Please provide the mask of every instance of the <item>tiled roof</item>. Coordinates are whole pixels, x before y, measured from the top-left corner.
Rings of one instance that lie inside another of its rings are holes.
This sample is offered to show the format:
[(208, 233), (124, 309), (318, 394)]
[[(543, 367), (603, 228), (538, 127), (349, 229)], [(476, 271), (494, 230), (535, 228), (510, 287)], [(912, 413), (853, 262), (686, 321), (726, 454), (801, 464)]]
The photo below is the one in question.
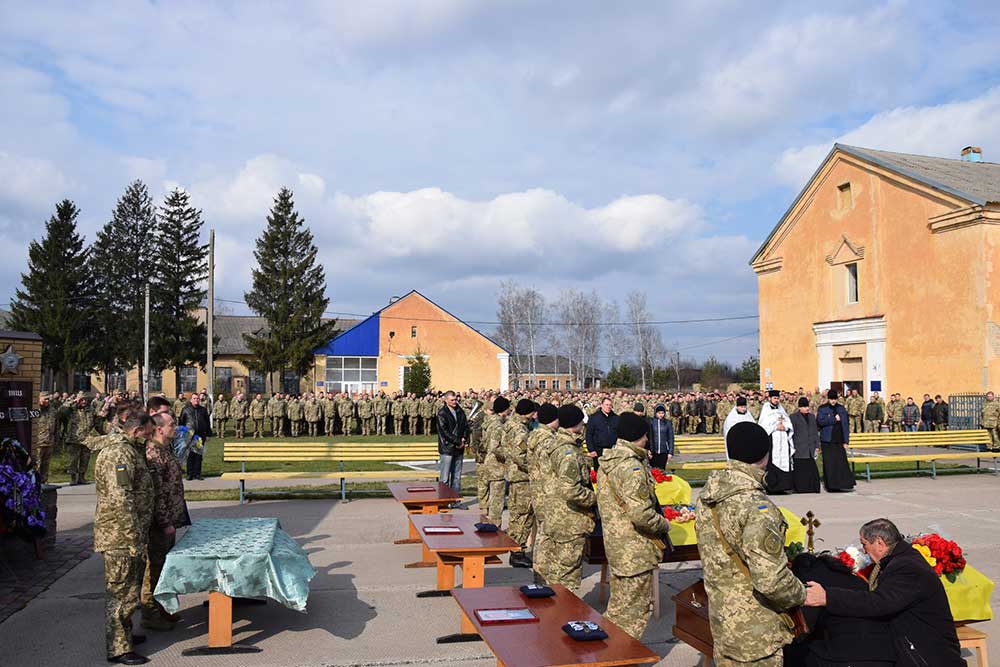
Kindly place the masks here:
[[(267, 331), (267, 324), (265, 318), (253, 316), (215, 316), (213, 335), (218, 339), (215, 349), (215, 355), (247, 355), (252, 354), (244, 341), (243, 334), (256, 335)], [(354, 320), (338, 319), (337, 324), (337, 330), (342, 331), (355, 325), (358, 321)]]

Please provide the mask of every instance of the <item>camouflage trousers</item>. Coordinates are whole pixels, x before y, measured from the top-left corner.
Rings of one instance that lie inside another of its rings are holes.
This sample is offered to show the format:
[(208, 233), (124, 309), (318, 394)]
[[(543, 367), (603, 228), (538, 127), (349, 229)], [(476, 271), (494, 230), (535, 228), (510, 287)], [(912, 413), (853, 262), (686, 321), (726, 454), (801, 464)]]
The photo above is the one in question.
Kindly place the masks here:
[(90, 458), (90, 450), (84, 444), (71, 443), (67, 443), (68, 463), (67, 472), (70, 476), (72, 483), (83, 483), (85, 480)]
[(482, 475), (477, 474), (477, 496), (480, 513), (484, 515), (487, 513), (487, 500), (489, 493), (489, 481), (485, 479)]
[(857, 433), (862, 432), (863, 428), (863, 420), (861, 415), (849, 415), (850, 433)]
[(132, 616), (140, 604), (141, 579), (146, 560), (141, 556), (130, 556), (127, 551), (110, 551), (104, 553), (105, 573), (105, 629), (107, 657), (112, 658), (132, 651)]
[(1000, 428), (995, 427), (993, 428), (988, 428), (986, 429), (990, 435), (991, 441), (991, 445), (989, 446), (993, 449), (997, 449), (1000, 448)]
[(309, 437), (315, 437), (318, 435), (319, 427), (319, 421), (307, 421), (308, 432)]
[(217, 437), (225, 438), (226, 433), (226, 426), (229, 419), (216, 419), (213, 429), (216, 433)]
[(486, 496), (482, 505), (481, 503), (481, 512), (485, 514), (489, 522), (499, 526), (501, 525), (504, 506), (506, 482), (502, 480), (488, 480), (486, 483)]
[(890, 422), (890, 432), (903, 432), (902, 422), (894, 420)]
[(300, 420), (294, 419), (290, 419), (290, 435), (293, 437), (297, 437), (301, 434), (303, 422)]
[(253, 438), (263, 438), (264, 430), (264, 418), (255, 418), (253, 421), (254, 427)]
[(387, 430), (387, 423), (388, 417), (385, 415), (379, 415), (374, 418), (376, 426), (376, 435), (385, 435)]
[(723, 656), (716, 656), (714, 657), (716, 667), (782, 667), (783, 663), (783, 651), (778, 651), (774, 655), (748, 662), (737, 661)]
[(374, 417), (363, 417), (360, 419), (361, 423), (361, 435), (366, 436), (372, 435), (374, 428)]
[(47, 483), (48, 479), (49, 469), (52, 452), (52, 446), (47, 444), (38, 444), (36, 452), (36, 464), (40, 483)]
[(512, 539), (522, 546), (526, 545), (534, 527), (534, 515), (531, 505), (531, 495), (528, 482), (509, 482), (507, 505), (510, 515), (508, 534)]
[(352, 416), (350, 417), (341, 417), (342, 426), (343, 430), (343, 435), (348, 436), (352, 435), (355, 427), (355, 420)]
[(864, 433), (876, 433), (880, 432), (881, 424), (878, 420), (872, 420), (864, 419)]
[(417, 435), (418, 417), (412, 416), (408, 418), (409, 435)]
[(609, 572), (611, 593), (608, 605), (604, 616), (617, 625), (635, 639), (640, 640), (646, 628), (652, 613), (652, 585), (655, 569), (640, 574), (631, 576), (619, 576)]
[(682, 433), (682, 417), (670, 417), (670, 419), (674, 433), (678, 434)]
[(175, 543), (175, 536), (166, 536), (160, 528), (155, 526), (150, 529), (145, 571), (142, 581), (141, 600), (143, 620), (168, 620), (169, 615), (153, 597), (154, 592), (164, 565), (166, 556)]
[(326, 417), (325, 421), (324, 430), (324, 434), (326, 437), (330, 437), (334, 434), (335, 430), (336, 421), (335, 417)]
[(573, 591), (579, 591), (581, 584), (584, 547), (586, 538), (582, 535), (574, 537), (568, 540), (559, 539), (539, 533), (539, 539), (536, 543), (534, 551), (534, 563), (547, 584), (557, 584), (562, 585)]
[(394, 434), (401, 435), (403, 431), (403, 417), (393, 417)]
[(272, 433), (273, 437), (280, 437), (283, 433), (283, 417), (271, 417), (271, 425)]
[(246, 418), (237, 418), (234, 423), (235, 435), (237, 438), (241, 439), (245, 438), (246, 434)]

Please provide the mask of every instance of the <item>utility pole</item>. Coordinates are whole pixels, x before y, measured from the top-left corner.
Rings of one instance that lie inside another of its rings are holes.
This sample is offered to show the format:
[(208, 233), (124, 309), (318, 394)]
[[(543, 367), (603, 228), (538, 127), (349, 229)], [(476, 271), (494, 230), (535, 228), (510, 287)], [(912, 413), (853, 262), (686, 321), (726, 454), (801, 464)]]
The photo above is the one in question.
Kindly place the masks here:
[(142, 376), (142, 396), (144, 400), (148, 400), (149, 396), (150, 364), (149, 358), (150, 356), (150, 286), (148, 281), (145, 286), (144, 330), (144, 360)]
[[(207, 307), (206, 319), (207, 331), (207, 384), (210, 406), (215, 399), (214, 386), (214, 262), (214, 230), (209, 230), (208, 266)], [(205, 408), (210, 410), (209, 405)]]

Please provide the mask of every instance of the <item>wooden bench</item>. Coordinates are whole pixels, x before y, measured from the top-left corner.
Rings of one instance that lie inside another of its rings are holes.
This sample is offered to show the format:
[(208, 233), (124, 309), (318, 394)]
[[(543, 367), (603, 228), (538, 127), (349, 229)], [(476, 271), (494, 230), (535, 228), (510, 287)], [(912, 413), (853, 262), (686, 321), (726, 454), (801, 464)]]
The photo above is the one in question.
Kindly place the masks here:
[(977, 667), (988, 667), (987, 634), (971, 627), (963, 625), (956, 628), (957, 633), (961, 648), (969, 649), (975, 654)]
[[(340, 479), (341, 500), (346, 500), (346, 479), (389, 480), (438, 479), (438, 471), (400, 469), (379, 471), (345, 471), (345, 462), (358, 461), (398, 462), (411, 461), (436, 461), (439, 457), (436, 442), (385, 443), (345, 442), (268, 442), (226, 441), (223, 446), (223, 460), (227, 463), (240, 463), (240, 472), (225, 472), (220, 477), (239, 481), (241, 505), (248, 496), (245, 484), (248, 480)], [(322, 461), (339, 465), (339, 471), (287, 471), (249, 472), (245, 469), (248, 463), (280, 463)]]

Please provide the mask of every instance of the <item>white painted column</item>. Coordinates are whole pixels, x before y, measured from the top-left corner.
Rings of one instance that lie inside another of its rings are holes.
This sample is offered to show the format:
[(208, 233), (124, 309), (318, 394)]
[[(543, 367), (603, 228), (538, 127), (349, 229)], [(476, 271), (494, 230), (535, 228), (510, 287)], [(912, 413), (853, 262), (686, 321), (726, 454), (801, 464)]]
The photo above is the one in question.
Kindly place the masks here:
[(509, 387), (509, 354), (505, 352), (496, 354), (500, 364), (499, 390), (502, 392), (508, 391)]
[(818, 386), (821, 391), (830, 387), (834, 371), (834, 360), (833, 345), (817, 344), (818, 370)]
[(866, 343), (866, 348), (867, 376), (869, 384), (866, 388), (866, 393), (871, 391), (871, 381), (881, 381), (882, 385), (880, 391), (880, 395), (884, 396), (888, 394), (888, 388), (885, 382), (885, 377), (887, 377), (885, 366), (885, 339), (870, 341)]

